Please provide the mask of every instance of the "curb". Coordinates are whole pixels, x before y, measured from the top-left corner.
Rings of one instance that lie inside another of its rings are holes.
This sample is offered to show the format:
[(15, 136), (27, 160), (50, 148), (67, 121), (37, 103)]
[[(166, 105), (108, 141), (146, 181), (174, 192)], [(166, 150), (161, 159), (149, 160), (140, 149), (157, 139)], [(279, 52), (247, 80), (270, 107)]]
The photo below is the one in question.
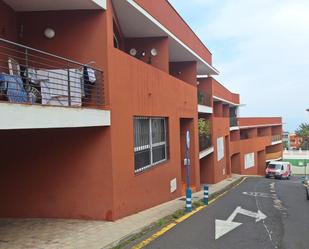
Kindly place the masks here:
[[(161, 226), (157, 225), (159, 220), (153, 223), (135, 231), (134, 231), (120, 239), (111, 243), (107, 245), (100, 249), (119, 249), (125, 246), (131, 242), (141, 237), (147, 233), (157, 228), (161, 228), (165, 226), (172, 225), (173, 221), (172, 217), (174, 213), (185, 210), (184, 209), (184, 208), (177, 210), (169, 215), (161, 218), (161, 219), (165, 219), (169, 220), (166, 225)], [(234, 181), (230, 182), (228, 185), (221, 189), (214, 192), (209, 195), (209, 200), (210, 200), (209, 204), (210, 206), (212, 202), (211, 200), (218, 198), (222, 195), (226, 194), (228, 190), (230, 190), (239, 184), (247, 178), (248, 177), (242, 176), (240, 177)], [(193, 214), (200, 210), (204, 207), (207, 207), (204, 205), (196, 207), (193, 211)], [(187, 214), (186, 214), (175, 220), (183, 220), (183, 218), (185, 218)], [(204, 199), (199, 199), (194, 202), (197, 202), (201, 201)]]

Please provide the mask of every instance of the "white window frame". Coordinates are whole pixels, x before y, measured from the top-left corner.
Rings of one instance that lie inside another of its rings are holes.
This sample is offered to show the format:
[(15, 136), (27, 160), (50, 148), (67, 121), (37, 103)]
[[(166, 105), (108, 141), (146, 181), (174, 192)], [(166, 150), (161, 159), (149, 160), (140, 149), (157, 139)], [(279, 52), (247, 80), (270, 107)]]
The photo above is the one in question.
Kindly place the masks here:
[(225, 146), (224, 141), (224, 137), (221, 137), (217, 138), (217, 161), (221, 161), (224, 157), (225, 150), (224, 149)]
[[(135, 171), (134, 169), (135, 173), (139, 173), (145, 170), (161, 163), (168, 160), (167, 151), (167, 118), (163, 117), (141, 117), (135, 116), (134, 119), (145, 119), (149, 120), (149, 144), (147, 145), (134, 147), (134, 154), (137, 152), (148, 149), (150, 149), (150, 164), (136, 170)], [(164, 122), (164, 132), (165, 140), (166, 141), (153, 144), (152, 141), (152, 121), (157, 119), (165, 121)], [(153, 162), (153, 148), (154, 148), (164, 145), (165, 151), (165, 157), (164, 159), (157, 162)]]
[(255, 154), (253, 151), (252, 153), (248, 153), (244, 155), (244, 169), (248, 169), (254, 167), (255, 167)]

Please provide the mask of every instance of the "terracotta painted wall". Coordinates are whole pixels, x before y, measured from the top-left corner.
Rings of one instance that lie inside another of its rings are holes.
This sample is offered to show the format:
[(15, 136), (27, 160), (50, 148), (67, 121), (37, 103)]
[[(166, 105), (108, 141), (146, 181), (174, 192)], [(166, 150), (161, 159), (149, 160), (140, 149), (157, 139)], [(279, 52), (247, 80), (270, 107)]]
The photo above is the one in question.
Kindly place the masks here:
[(231, 156), (231, 169), (232, 173), (237, 174), (241, 174), (241, 166), (240, 153), (236, 153)]
[(240, 140), (240, 131), (238, 130), (233, 130), (235, 131), (231, 131), (230, 134), (230, 140), (232, 141), (236, 141)]
[(238, 118), (239, 126), (250, 126), (265, 125), (265, 126), (269, 125), (278, 124), (282, 124), (282, 118), (280, 117), (247, 117), (245, 118)]
[(253, 138), (257, 137), (257, 128), (249, 128), (247, 129), (241, 129), (240, 132), (240, 136), (243, 140), (243, 138), (247, 139), (249, 138)]
[[(242, 153), (240, 153), (240, 157), (241, 167), (242, 165), (241, 170), (241, 174), (250, 175), (257, 175), (258, 173), (258, 163), (257, 152), (252, 151), (250, 152), (249, 151)], [(254, 166), (250, 168), (246, 169), (244, 168), (245, 162), (245, 154), (247, 154), (248, 153), (246, 152), (250, 153), (254, 152)]]
[(195, 86), (197, 85), (196, 77), (197, 73), (197, 66), (196, 62), (172, 62), (168, 65), (170, 65), (170, 74), (175, 77), (179, 79)]
[(282, 131), (282, 126), (281, 125), (279, 126), (275, 126), (271, 127), (271, 131), (272, 135), (282, 135), (283, 129)]
[(18, 38), (18, 33), (17, 18), (15, 13), (13, 9), (1, 0), (0, 1), (0, 37), (4, 39), (10, 40), (16, 42)]
[(264, 175), (265, 173), (266, 163), (265, 163), (266, 161), (265, 150), (261, 150), (263, 151), (259, 151), (257, 154), (258, 160), (258, 175)]
[[(66, 129), (32, 130), (5, 132), (0, 132), (1, 143), (0, 147), (7, 155), (0, 167), (1, 204), (0, 217), (52, 217), (63, 218), (112, 219), (113, 211), (113, 194), (111, 144), (111, 137), (110, 128), (93, 128), (91, 129)], [(107, 44), (112, 36), (112, 26), (107, 26), (106, 11), (48, 11), (46, 12), (25, 12), (17, 14), (17, 27), (23, 26), (23, 34), (16, 41), (35, 48), (46, 51), (84, 63), (92, 61), (97, 62), (93, 66), (103, 69), (105, 81), (104, 85), (105, 97), (109, 96), (107, 65)], [(48, 40), (42, 35), (46, 27), (54, 28), (56, 32), (55, 39)], [(14, 15), (9, 17), (5, 17), (8, 23), (14, 24)], [(17, 147), (21, 147), (20, 151), (16, 153)], [(9, 15), (9, 10), (4, 12)], [(13, 30), (17, 34), (15, 26)]]
[(220, 83), (214, 79), (212, 77), (213, 91), (213, 95), (220, 98), (231, 102), (236, 104), (240, 104), (240, 95), (231, 92)]
[[(181, 195), (185, 195), (186, 191), (187, 182), (186, 181), (187, 178), (186, 173), (186, 167), (184, 164), (184, 160), (186, 157), (186, 134), (188, 130), (190, 133), (190, 141), (192, 135), (193, 140), (189, 142), (194, 145), (196, 140), (195, 136), (196, 132), (195, 120), (191, 118), (181, 118), (180, 121), (180, 153), (181, 175), (181, 185), (178, 187), (181, 187)], [(190, 164), (194, 167), (190, 169), (190, 185), (191, 189), (195, 192), (198, 188), (200, 182), (196, 183), (199, 176), (198, 165), (198, 160), (197, 162), (195, 156), (196, 151), (196, 147), (195, 146), (191, 147), (190, 145), (189, 152), (189, 157), (191, 161), (193, 159)]]
[[(131, 56), (110, 46), (109, 51), (109, 72), (111, 84), (112, 122), (112, 156), (114, 175), (113, 180), (115, 188), (114, 195), (115, 208), (113, 217), (116, 219), (127, 215), (175, 198), (179, 196), (181, 191), (180, 187), (181, 183), (181, 152), (180, 139), (180, 118), (189, 118), (193, 119), (193, 124), (192, 131), (196, 131), (191, 136), (191, 147), (193, 158), (191, 158), (192, 180), (198, 189), (200, 177), (199, 173), (197, 119), (197, 104), (196, 87), (179, 80), (162, 71), (131, 57)], [(135, 175), (134, 170), (133, 115), (142, 116), (151, 116), (168, 117), (169, 121), (170, 158), (167, 162), (152, 168), (140, 174)], [(178, 190), (174, 193), (170, 193), (170, 181), (177, 177)]]
[(224, 117), (230, 117), (229, 106), (229, 105), (224, 104), (223, 107), (223, 114), (222, 112), (223, 116)]
[[(146, 53), (146, 57), (141, 58), (141, 60), (147, 63), (149, 63), (150, 62), (149, 58), (151, 58), (151, 64), (153, 66), (165, 72), (169, 73), (169, 55), (168, 42), (168, 38), (162, 37), (153, 37), (151, 38), (131, 38), (125, 39), (125, 50), (128, 54), (129, 53), (131, 48), (135, 48), (138, 52), (139, 57), (144, 50)], [(151, 56), (151, 51), (154, 47), (157, 50), (158, 54), (156, 57)]]
[[(24, 30), (23, 35), (20, 40), (23, 44), (42, 50), (49, 52), (84, 63), (95, 61), (98, 67), (102, 67), (106, 64), (104, 62), (106, 59), (106, 27), (105, 12), (100, 10), (86, 10), (84, 11), (74, 10), (72, 11), (52, 11), (30, 12), (23, 12), (19, 14), (19, 24), (24, 26)], [(44, 35), (44, 30), (48, 27), (53, 28), (56, 33), (55, 37), (52, 39), (47, 39)]]
[[(259, 173), (259, 169), (258, 171), (259, 166), (258, 157), (258, 153), (259, 151), (263, 151), (267, 145), (271, 144), (271, 137), (269, 136), (265, 136), (263, 137), (255, 137), (250, 139), (240, 140), (240, 149), (241, 169), (241, 174), (246, 174), (251, 175), (251, 174), (255, 175)], [(251, 153), (254, 152), (255, 154), (255, 166), (251, 168), (245, 170), (244, 159), (245, 154)], [(266, 165), (266, 160), (265, 163)]]
[[(214, 183), (218, 182), (226, 178), (227, 176), (224, 172), (224, 170), (226, 174), (226, 167), (229, 162), (230, 158), (226, 156), (226, 151), (229, 144), (226, 143), (226, 136), (229, 136), (229, 118), (217, 117), (218, 118), (214, 117), (212, 119), (213, 128), (212, 135), (213, 133), (212, 140), (214, 147), (214, 177)], [(225, 138), (224, 139), (224, 146), (225, 144), (224, 153), (224, 158), (219, 161), (218, 162), (217, 151), (217, 139), (221, 137)]]
[(269, 146), (266, 147), (266, 153), (273, 153), (278, 152), (283, 150), (282, 144), (283, 143)]
[(271, 136), (271, 127), (265, 127), (261, 128), (258, 128), (257, 131), (258, 134), (256, 135), (261, 136)]
[(91, 219), (109, 219), (113, 208), (112, 203), (112, 194), (113, 188), (112, 181), (110, 140), (108, 128), (88, 128), (86, 129), (62, 129), (28, 130), (0, 131), (0, 150), (5, 156), (1, 158), (0, 171), (0, 217), (45, 217)]
[(201, 184), (208, 184), (213, 183), (215, 182), (214, 175), (214, 155), (212, 152), (211, 154), (205, 157), (200, 160), (200, 180)]
[[(19, 25), (23, 25), (23, 35), (19, 40), (20, 43), (70, 59), (85, 64), (92, 62), (91, 66), (95, 67), (104, 71), (104, 85), (102, 89), (104, 89), (105, 105), (109, 104), (109, 96), (108, 75), (106, 74), (107, 66), (107, 43), (109, 35), (112, 34), (112, 30), (108, 34), (107, 29), (106, 17), (107, 13), (101, 10), (73, 10), (71, 11), (53, 11), (31, 12), (22, 12), (18, 14), (18, 21)], [(56, 35), (53, 39), (47, 39), (43, 34), (46, 27), (54, 28)], [(62, 68), (62, 62), (58, 67)]]
[(214, 101), (213, 104), (213, 113), (214, 117), (223, 117), (223, 103), (220, 101)]
[(199, 78), (198, 80), (197, 78), (198, 86), (198, 90), (199, 90), (210, 95), (210, 106), (213, 106), (213, 96), (212, 98), (213, 87), (211, 78)]
[(164, 0), (148, 1), (150, 0), (135, 0), (136, 4), (137, 3), (149, 13), (164, 26), (169, 30), (206, 61), (210, 64), (212, 63), (212, 55), (206, 47), (181, 17), (171, 5), (168, 1)]
[[(2, 38), (10, 41), (17, 42), (18, 38), (17, 19), (15, 12), (6, 4), (2, 1), (0, 0), (0, 38)], [(7, 49), (5, 49), (2, 47), (8, 48), (12, 47), (4, 43), (0, 42), (0, 72), (3, 72), (8, 73), (8, 58), (7, 54), (12, 53), (11, 51)], [(14, 56), (16, 56), (16, 53), (14, 53), (13, 52)]]
[(232, 157), (232, 155), (240, 152), (240, 142), (239, 140), (237, 141), (230, 141), (230, 154)]

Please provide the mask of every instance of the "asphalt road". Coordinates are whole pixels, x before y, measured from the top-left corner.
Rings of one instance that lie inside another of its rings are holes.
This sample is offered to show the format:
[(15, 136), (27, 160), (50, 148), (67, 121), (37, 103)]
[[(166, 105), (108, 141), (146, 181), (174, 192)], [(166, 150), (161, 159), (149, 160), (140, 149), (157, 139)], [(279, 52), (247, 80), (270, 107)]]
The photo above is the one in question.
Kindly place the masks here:
[[(280, 180), (260, 178), (249, 178), (239, 186), (233, 189), (227, 194), (209, 206), (173, 228), (144, 248), (151, 249), (242, 249), (271, 249), (276, 248), (281, 249), (309, 249), (309, 201), (306, 199), (304, 187), (299, 178), (292, 177), (290, 180)], [(215, 228), (217, 219), (217, 229)]]

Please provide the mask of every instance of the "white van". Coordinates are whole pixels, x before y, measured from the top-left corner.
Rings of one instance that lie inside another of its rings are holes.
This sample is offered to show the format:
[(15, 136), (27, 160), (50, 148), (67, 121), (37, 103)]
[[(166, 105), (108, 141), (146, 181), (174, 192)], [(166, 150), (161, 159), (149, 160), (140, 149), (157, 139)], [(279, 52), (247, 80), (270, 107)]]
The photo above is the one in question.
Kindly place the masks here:
[(291, 167), (290, 163), (286, 162), (278, 161), (271, 161), (268, 165), (266, 169), (265, 176), (267, 178), (272, 177), (280, 179), (289, 179), (289, 178), (291, 175)]

